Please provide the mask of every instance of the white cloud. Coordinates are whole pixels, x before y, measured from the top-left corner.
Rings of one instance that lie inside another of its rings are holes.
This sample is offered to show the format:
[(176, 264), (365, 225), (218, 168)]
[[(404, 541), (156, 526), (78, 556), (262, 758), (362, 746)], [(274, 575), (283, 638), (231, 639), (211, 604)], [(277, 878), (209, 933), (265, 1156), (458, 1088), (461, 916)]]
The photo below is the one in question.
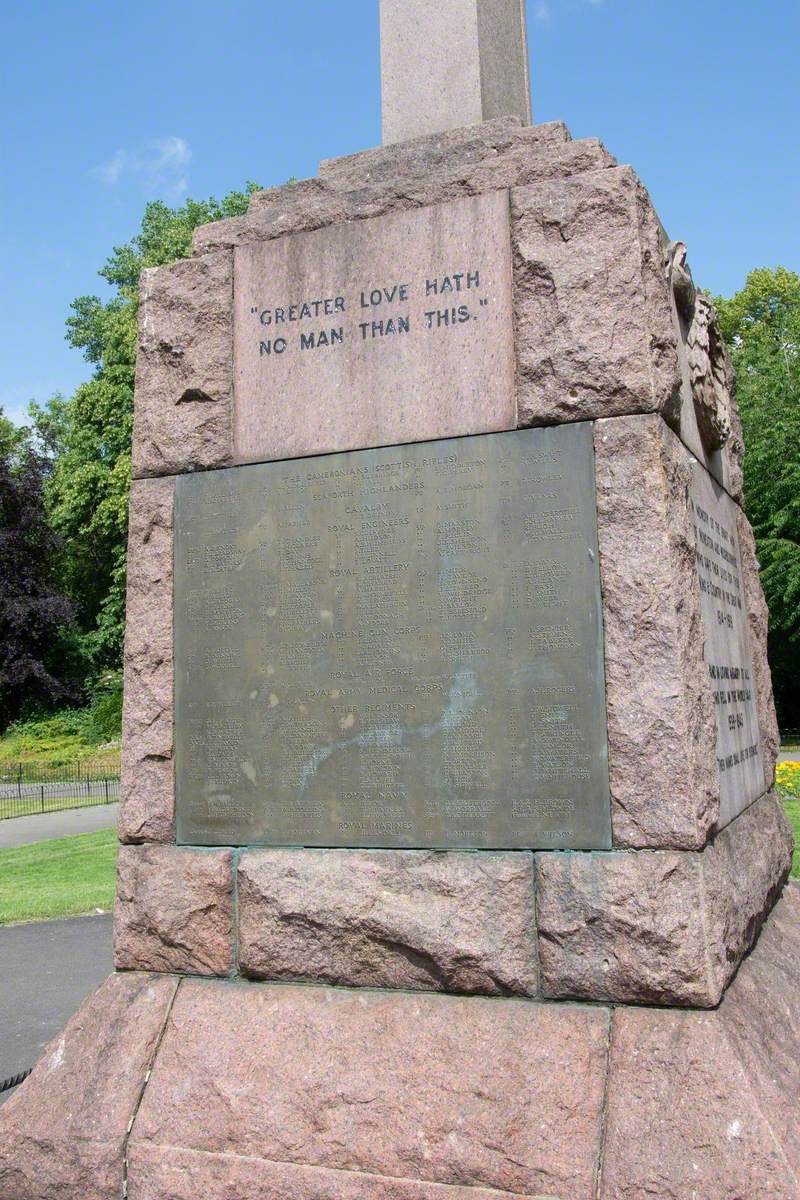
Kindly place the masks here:
[(161, 190), (173, 197), (181, 196), (189, 189), (185, 169), (192, 160), (192, 152), (186, 139), (175, 136), (149, 139), (141, 148), (133, 150), (117, 149), (108, 161), (91, 169), (92, 176), (108, 186), (114, 186), (124, 177), (138, 177), (148, 190)]

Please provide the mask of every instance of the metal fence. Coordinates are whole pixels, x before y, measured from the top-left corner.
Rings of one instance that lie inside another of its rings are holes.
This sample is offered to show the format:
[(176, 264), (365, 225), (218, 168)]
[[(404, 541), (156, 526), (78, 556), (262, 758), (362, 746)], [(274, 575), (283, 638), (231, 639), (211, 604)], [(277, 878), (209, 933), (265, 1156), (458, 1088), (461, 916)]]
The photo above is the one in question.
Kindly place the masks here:
[(119, 799), (119, 775), (79, 763), (62, 766), (46, 767), (22, 763), (0, 765), (0, 820), (25, 815), (52, 812), (73, 808), (111, 803)]

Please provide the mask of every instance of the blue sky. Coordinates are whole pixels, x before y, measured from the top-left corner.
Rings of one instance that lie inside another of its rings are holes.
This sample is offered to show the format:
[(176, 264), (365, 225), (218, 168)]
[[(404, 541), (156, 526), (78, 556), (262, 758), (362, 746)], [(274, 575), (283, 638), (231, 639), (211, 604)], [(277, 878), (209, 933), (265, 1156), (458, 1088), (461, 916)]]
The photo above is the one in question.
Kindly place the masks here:
[[(315, 174), (319, 159), (377, 145), (380, 140), (378, 0), (142, 0), (126, 5), (72, 0), (2, 0), (0, 7), (0, 161), (0, 295), (0, 407), (19, 418), (29, 399), (70, 391), (90, 373), (87, 363), (64, 342), (64, 321), (72, 297), (105, 289), (96, 274), (111, 249), (135, 234), (145, 200), (219, 195), (253, 179), (266, 185)], [(798, 76), (800, 2), (784, 0), (528, 0), (535, 120), (565, 119), (575, 136), (599, 136), (620, 161), (633, 164), (647, 186), (670, 234), (687, 242), (697, 281), (716, 292), (731, 294), (754, 266), (782, 264), (800, 271), (800, 178)]]

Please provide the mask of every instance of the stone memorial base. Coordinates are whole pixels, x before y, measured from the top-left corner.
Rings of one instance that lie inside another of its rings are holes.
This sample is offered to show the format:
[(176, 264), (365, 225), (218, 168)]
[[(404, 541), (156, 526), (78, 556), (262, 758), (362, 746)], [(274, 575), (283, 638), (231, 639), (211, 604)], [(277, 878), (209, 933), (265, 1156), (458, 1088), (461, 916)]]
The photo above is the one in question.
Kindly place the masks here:
[(788, 887), (716, 1011), (699, 1011), (226, 981), (140, 973), (116, 973), (86, 1002), (0, 1115), (0, 1199), (5, 1200), (196, 1200), (490, 1200), (500, 1196), (544, 1200), (639, 1200), (643, 1197), (709, 1200), (797, 1200), (800, 1195), (800, 1033), (800, 888)]
[[(800, 889), (788, 888), (792, 836), (773, 784), (778, 738), (766, 653), (767, 620), (752, 532), (740, 507), (742, 446), (731, 371), (712, 308), (692, 284), (682, 243), (669, 243), (641, 183), (596, 141), (573, 142), (561, 124), (528, 129), (509, 118), (324, 163), (318, 178), (254, 195), (247, 215), (196, 230), (193, 257), (143, 274), (135, 407), (115, 973), (83, 1007), (0, 1114), (0, 1200), (575, 1200), (800, 1200)], [(466, 287), (463, 306), (440, 299)]]

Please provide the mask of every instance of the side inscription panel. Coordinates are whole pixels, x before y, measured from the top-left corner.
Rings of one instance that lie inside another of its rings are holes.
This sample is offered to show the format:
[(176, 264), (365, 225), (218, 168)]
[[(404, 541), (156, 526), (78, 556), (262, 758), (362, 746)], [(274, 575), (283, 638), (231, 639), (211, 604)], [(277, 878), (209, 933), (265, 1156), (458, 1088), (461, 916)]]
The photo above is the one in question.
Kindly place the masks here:
[(724, 826), (764, 792), (764, 778), (747, 622), (746, 598), (744, 592), (734, 503), (717, 482), (710, 477), (700, 463), (694, 469), (690, 501), (695, 530), (697, 569), (705, 634), (705, 656), (714, 702), (717, 727), (717, 759), (720, 781), (720, 826)]
[(601, 616), (591, 426), (575, 424), (270, 463), (178, 478), (176, 489), (176, 769), (178, 836), (182, 843), (402, 847), (607, 847), (610, 829)]

